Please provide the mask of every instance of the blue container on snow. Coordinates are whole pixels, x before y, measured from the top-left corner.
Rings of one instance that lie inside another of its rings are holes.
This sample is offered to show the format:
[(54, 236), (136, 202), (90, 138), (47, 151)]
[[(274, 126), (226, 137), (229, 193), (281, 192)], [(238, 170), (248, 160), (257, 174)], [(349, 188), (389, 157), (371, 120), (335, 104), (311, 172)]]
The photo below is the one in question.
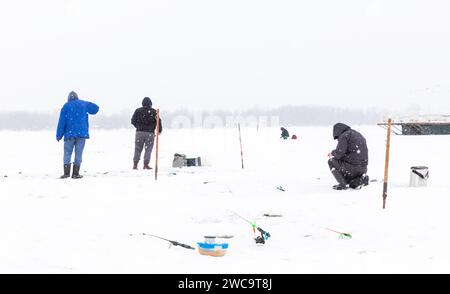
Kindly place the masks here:
[(216, 257), (221, 257), (225, 255), (229, 246), (228, 243), (215, 243), (214, 240), (216, 238), (211, 238), (205, 237), (205, 242), (199, 242), (197, 243), (198, 247), (198, 250), (201, 255), (204, 255)]

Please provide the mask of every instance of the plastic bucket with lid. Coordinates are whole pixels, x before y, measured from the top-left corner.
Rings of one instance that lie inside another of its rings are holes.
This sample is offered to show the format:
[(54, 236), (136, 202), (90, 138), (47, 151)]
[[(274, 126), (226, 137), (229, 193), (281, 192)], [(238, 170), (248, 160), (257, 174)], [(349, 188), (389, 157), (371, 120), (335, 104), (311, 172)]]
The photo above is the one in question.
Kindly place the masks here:
[(410, 187), (422, 187), (427, 186), (427, 182), (429, 177), (429, 171), (428, 167), (422, 166), (413, 166), (415, 167), (411, 167), (410, 182)]

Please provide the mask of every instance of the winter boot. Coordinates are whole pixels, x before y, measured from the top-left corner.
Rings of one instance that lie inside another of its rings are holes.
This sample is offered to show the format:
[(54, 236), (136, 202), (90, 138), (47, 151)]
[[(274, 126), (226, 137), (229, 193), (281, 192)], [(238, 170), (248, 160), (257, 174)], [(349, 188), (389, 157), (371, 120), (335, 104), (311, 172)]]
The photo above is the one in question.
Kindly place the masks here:
[(343, 185), (337, 184), (339, 185), (334, 185), (333, 188), (335, 190), (347, 190), (348, 188), (348, 186), (347, 185)]
[(64, 179), (65, 179), (70, 177), (71, 165), (72, 164), (64, 164), (64, 174), (59, 178)]
[(364, 186), (370, 185), (369, 184), (369, 177), (366, 175), (362, 175), (362, 176), (352, 180), (349, 184), (350, 188), (355, 189), (360, 189)]
[(79, 174), (80, 168), (80, 166), (78, 165), (74, 165), (73, 168), (72, 179), (80, 179), (84, 177)]
[(138, 168), (138, 162), (134, 162), (133, 169), (133, 170), (137, 170)]
[(368, 186), (369, 184), (369, 176), (365, 175), (363, 177), (362, 184), (363, 182), (363, 186)]
[(334, 186), (333, 185), (333, 189), (338, 190), (344, 190), (348, 188), (348, 185), (344, 177), (337, 169), (333, 168), (331, 171), (335, 178), (339, 184)]
[(150, 162), (149, 161), (145, 161), (144, 164), (144, 170), (151, 170), (152, 169), (149, 165)]

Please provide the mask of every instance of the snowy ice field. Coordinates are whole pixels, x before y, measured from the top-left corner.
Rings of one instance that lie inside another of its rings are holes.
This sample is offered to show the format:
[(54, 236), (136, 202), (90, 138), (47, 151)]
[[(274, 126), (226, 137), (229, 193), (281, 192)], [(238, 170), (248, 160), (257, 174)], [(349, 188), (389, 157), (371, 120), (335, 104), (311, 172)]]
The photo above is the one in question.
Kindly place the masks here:
[[(328, 169), (327, 155), (335, 146), (331, 127), (289, 127), (291, 134), (297, 134), (299, 141), (281, 141), (278, 128), (259, 129), (243, 128), (245, 170), (241, 169), (239, 142), (237, 129), (195, 129), (165, 130), (160, 139), (160, 162), (159, 179), (155, 181), (153, 171), (131, 170), (134, 134), (132, 129), (109, 131), (91, 129), (91, 139), (87, 142), (82, 166), (83, 180), (61, 180), (63, 143), (56, 143), (54, 131), (26, 132), (1, 131), (0, 174), (0, 273), (321, 273), (450, 273), (450, 212), (450, 178), (448, 173), (450, 136), (392, 136), (390, 180), (386, 210), (382, 210), (382, 193), (386, 130), (375, 126), (353, 126), (367, 137), (369, 149), (369, 177), (378, 181), (361, 190), (335, 191), (330, 188), (336, 183)], [(196, 251), (172, 246), (167, 242), (146, 236), (129, 236), (141, 233), (150, 233), (194, 246), (206, 235), (217, 234), (233, 235), (227, 255), (219, 258), (203, 256)], [(428, 187), (409, 188), (410, 166), (425, 165), (431, 169)], [(174, 152), (194, 157), (200, 156), (208, 166), (178, 169), (171, 167)], [(230, 211), (237, 212), (272, 234), (264, 246), (256, 246), (251, 226)], [(351, 233), (354, 238), (346, 240), (325, 228)], [(264, 213), (283, 214), (282, 218), (265, 218)], [(286, 191), (276, 190), (281, 185)]]

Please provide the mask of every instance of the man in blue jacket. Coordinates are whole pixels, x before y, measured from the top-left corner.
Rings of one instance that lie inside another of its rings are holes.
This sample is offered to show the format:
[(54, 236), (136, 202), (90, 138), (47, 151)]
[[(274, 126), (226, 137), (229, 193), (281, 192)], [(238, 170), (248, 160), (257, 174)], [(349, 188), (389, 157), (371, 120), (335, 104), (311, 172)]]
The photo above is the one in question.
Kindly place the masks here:
[(85, 144), (85, 140), (89, 138), (89, 125), (88, 116), (89, 114), (94, 115), (98, 113), (99, 108), (96, 104), (79, 99), (77, 94), (72, 91), (68, 97), (68, 101), (61, 110), (57, 130), (56, 138), (58, 142), (64, 137), (64, 173), (61, 177), (62, 179), (70, 177), (71, 161), (73, 151), (75, 148), (75, 160), (73, 168), (72, 178), (79, 179), (83, 177), (79, 174), (82, 157)]

